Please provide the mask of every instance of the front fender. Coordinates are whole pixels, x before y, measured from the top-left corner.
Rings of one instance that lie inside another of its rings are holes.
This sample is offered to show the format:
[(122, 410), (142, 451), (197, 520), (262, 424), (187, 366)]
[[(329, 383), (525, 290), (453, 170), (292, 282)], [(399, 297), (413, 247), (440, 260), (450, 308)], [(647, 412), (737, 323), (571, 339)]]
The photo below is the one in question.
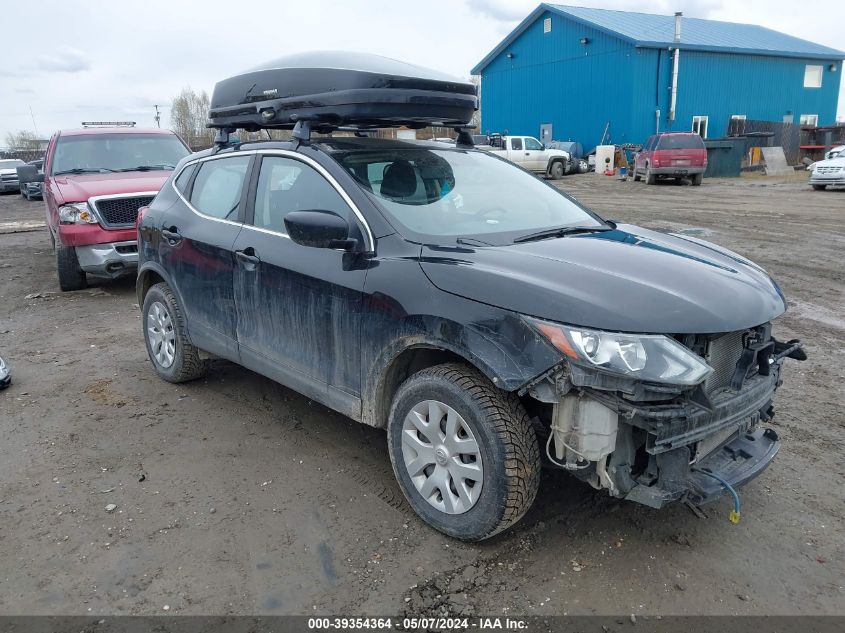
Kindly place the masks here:
[[(365, 360), (364, 367), (369, 368), (364, 375), (362, 420), (366, 423), (376, 426), (383, 426), (390, 403), (385, 401), (385, 392), (391, 390), (391, 378), (406, 352), (413, 350), (431, 350), (435, 352), (444, 352), (461, 359), (468, 365), (477, 369), (495, 385), (506, 391), (515, 391), (558, 362), (560, 357), (517, 316), (466, 325), (440, 317), (409, 317), (395, 327), (382, 330), (382, 341), (374, 358)], [(514, 341), (523, 338), (523, 344), (518, 350), (514, 345)], [(514, 335), (520, 330), (525, 336)]]

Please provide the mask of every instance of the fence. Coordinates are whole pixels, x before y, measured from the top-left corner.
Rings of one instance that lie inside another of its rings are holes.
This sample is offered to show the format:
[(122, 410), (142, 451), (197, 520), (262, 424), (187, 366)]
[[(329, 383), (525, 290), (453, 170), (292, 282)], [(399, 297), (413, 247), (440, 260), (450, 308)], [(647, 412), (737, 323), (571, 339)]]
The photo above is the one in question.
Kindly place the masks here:
[(802, 158), (801, 143), (801, 126), (797, 124), (773, 121), (731, 119), (728, 128), (728, 136), (743, 136), (748, 139), (747, 148), (768, 146), (775, 147), (779, 146), (783, 148), (787, 163), (792, 166), (800, 163)]

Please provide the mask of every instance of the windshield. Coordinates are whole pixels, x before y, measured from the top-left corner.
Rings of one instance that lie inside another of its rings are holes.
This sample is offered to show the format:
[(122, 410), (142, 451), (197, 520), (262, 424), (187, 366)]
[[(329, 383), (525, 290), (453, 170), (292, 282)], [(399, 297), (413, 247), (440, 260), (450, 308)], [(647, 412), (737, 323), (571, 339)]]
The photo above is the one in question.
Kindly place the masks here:
[(334, 156), (390, 216), (410, 232), (427, 236), (474, 237), (488, 244), (510, 242), (513, 238), (543, 229), (568, 226), (595, 227), (602, 223), (560, 191), (507, 162), (480, 151), (470, 151), (415, 148), (340, 152)]
[(140, 134), (106, 134), (67, 136), (60, 137), (57, 144), (51, 172), (55, 175), (63, 173), (132, 170), (140, 168), (172, 169), (181, 159), (190, 153), (177, 136), (170, 134)]
[(704, 144), (702, 138), (696, 134), (681, 134), (677, 135), (665, 135), (661, 136), (656, 149), (660, 150), (675, 149), (704, 149)]
[(0, 169), (9, 169), (25, 165), (24, 161), (20, 160), (0, 160)]

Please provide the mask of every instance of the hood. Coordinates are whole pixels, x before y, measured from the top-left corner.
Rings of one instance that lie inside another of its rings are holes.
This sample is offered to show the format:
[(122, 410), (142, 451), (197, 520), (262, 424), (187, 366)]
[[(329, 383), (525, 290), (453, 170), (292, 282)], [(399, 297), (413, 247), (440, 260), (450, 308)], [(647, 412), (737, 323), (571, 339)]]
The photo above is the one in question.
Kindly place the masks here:
[(818, 161), (812, 164), (813, 169), (820, 167), (831, 167), (835, 166), (840, 167), (845, 167), (845, 156), (838, 156), (834, 158)]
[(17, 171), (16, 168), (2, 168), (4, 169), (0, 169), (0, 175), (4, 175), (11, 174), (17, 175)]
[(74, 202), (83, 202), (94, 196), (122, 194), (140, 192), (158, 192), (172, 173), (169, 169), (144, 172), (130, 172), (65, 175), (50, 177), (63, 203)]
[(423, 246), (420, 266), (432, 282), (441, 290), (526, 315), (569, 324), (622, 332), (675, 334), (728, 332), (759, 325), (785, 312), (786, 302), (778, 286), (763, 270), (745, 258), (702, 240), (660, 233), (628, 225), (618, 225), (616, 230), (498, 247), (466, 248)]

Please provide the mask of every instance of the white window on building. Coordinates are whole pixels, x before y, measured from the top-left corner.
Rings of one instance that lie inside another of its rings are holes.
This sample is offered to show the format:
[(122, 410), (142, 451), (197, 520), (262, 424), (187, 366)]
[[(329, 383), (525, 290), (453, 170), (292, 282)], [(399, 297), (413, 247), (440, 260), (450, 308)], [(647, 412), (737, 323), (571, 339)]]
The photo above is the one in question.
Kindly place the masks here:
[(805, 67), (804, 84), (804, 88), (822, 88), (823, 66), (819, 65), (808, 65)]
[(818, 126), (818, 114), (801, 114), (799, 120), (799, 124), (803, 126)]
[(729, 135), (735, 135), (733, 136), (741, 135), (745, 133), (745, 123), (748, 116), (744, 115), (731, 115), (730, 123), (729, 128)]
[(705, 115), (693, 116), (692, 127), (692, 132), (699, 134), (703, 138), (707, 138), (708, 120), (708, 116)]
[(543, 31), (544, 33), (548, 33), (551, 31), (552, 23), (551, 17), (548, 17), (544, 19), (543, 26)]

